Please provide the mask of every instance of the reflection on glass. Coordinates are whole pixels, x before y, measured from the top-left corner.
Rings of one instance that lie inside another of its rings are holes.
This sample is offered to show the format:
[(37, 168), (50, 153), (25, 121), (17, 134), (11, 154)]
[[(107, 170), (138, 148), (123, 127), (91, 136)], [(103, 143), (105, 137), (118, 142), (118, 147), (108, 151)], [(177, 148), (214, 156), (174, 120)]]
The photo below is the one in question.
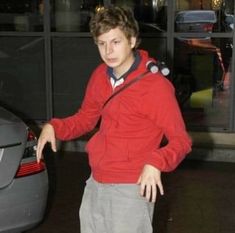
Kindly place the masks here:
[(0, 7), (0, 31), (43, 31), (43, 19), (44, 5), (43, 0), (20, 0), (22, 1), (14, 0), (1, 0)]
[(228, 127), (230, 94), (231, 76), (231, 65), (232, 47), (231, 40), (224, 38), (220, 39), (202, 38), (187, 39), (183, 38), (179, 38), (175, 40), (175, 71), (173, 81), (176, 88), (177, 97), (183, 112), (186, 122), (192, 126), (201, 126)]
[(33, 37), (0, 37), (0, 68), (1, 66), (0, 75), (0, 104), (5, 106), (26, 120), (33, 119), (46, 120), (46, 94), (44, 68), (44, 57), (43, 53), (44, 49), (43, 39), (39, 37), (37, 38)]
[(166, 38), (158, 37), (160, 38), (154, 37), (153, 38), (145, 37), (143, 36), (141, 39), (140, 49), (143, 49), (148, 51), (150, 55), (156, 59), (157, 60), (166, 62), (167, 52), (167, 43)]
[(52, 42), (53, 48), (53, 104), (54, 108), (53, 111), (56, 117), (64, 117), (74, 113), (77, 110), (81, 103), (85, 92), (86, 86), (90, 76), (91, 72), (100, 62), (100, 57), (98, 53), (98, 50), (92, 38), (69, 38), (53, 38)]
[(163, 0), (162, 1), (154, 0), (152, 1), (136, 1), (136, 3), (134, 7), (135, 16), (139, 23), (141, 32), (159, 32), (166, 31), (167, 27), (167, 1)]
[(129, 7), (133, 10), (135, 16), (139, 23), (141, 32), (161, 32), (166, 30), (167, 20), (167, 0), (158, 0), (136, 1), (132, 0), (128, 1), (118, 0), (102, 0), (104, 1), (96, 0), (86, 0), (88, 1), (80, 0), (51, 0), (52, 16), (51, 23), (52, 21), (52, 31), (73, 32), (89, 32), (89, 21), (92, 14), (96, 11), (102, 7), (111, 5), (115, 5)]
[(222, 25), (224, 29), (224, 30), (229, 32), (233, 30), (234, 30), (234, 20), (235, 22), (234, 13), (234, 1), (232, 0), (225, 0), (222, 6), (222, 12), (223, 12), (222, 16), (223, 18)]
[(211, 10), (189, 10), (185, 11), (179, 11), (176, 15), (175, 21), (176, 27), (176, 31), (181, 32), (212, 32), (213, 30), (214, 25), (217, 21), (217, 17), (215, 12)]
[(220, 10), (221, 6), (222, 6), (223, 0), (212, 0), (211, 2), (211, 6), (213, 10)]
[[(176, 31), (181, 32), (183, 31), (178, 29), (184, 25), (184, 32), (213, 32), (211, 31), (218, 32), (231, 31), (234, 27), (234, 0), (206, 0), (194, 1), (176, 0), (176, 11), (175, 15)], [(212, 14), (216, 15), (212, 18)], [(179, 16), (183, 16), (180, 19)], [(207, 28), (207, 25), (211, 27)], [(199, 13), (196, 15), (197, 11)]]
[(56, 31), (79, 31), (80, 23), (80, 12), (81, 2), (77, 0), (56, 0), (54, 1), (55, 13), (55, 25)]

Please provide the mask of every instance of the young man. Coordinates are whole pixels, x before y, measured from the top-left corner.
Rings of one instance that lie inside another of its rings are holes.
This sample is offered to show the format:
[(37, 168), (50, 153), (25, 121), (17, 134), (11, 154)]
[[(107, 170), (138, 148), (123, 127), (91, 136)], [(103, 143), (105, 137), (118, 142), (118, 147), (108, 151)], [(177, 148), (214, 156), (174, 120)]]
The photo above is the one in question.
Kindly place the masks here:
[[(148, 63), (153, 60), (146, 51), (136, 49), (139, 43), (138, 34), (138, 26), (131, 11), (120, 7), (109, 7), (101, 10), (94, 15), (90, 23), (90, 30), (98, 47), (101, 58), (104, 62), (96, 68), (90, 79), (82, 105), (78, 112), (73, 115), (63, 119), (54, 118), (44, 126), (38, 141), (37, 157), (39, 161), (42, 156), (42, 150), (47, 142), (51, 143), (52, 150), (56, 152), (56, 138), (62, 140), (70, 140), (78, 137), (94, 128), (101, 116), (101, 122), (99, 130), (89, 141), (86, 148), (88, 153), (92, 174), (87, 182), (80, 210), (81, 233), (151, 233), (153, 211), (158, 191), (163, 195), (163, 186), (161, 180), (161, 172), (173, 171), (191, 149), (191, 141), (186, 131), (171, 83), (159, 72), (155, 74), (150, 72), (146, 73)], [(114, 93), (131, 81), (145, 72), (144, 77), (116, 95), (105, 104), (106, 100)], [(159, 146), (164, 135), (169, 142), (163, 147)]]

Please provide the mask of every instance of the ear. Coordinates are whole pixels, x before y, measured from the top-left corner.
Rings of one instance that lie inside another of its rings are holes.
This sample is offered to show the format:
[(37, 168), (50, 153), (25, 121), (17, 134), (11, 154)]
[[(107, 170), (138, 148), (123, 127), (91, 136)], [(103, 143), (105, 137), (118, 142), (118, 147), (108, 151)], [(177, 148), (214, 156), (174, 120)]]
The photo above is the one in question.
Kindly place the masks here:
[(131, 37), (130, 42), (132, 50), (134, 47), (135, 47), (137, 39), (136, 37)]

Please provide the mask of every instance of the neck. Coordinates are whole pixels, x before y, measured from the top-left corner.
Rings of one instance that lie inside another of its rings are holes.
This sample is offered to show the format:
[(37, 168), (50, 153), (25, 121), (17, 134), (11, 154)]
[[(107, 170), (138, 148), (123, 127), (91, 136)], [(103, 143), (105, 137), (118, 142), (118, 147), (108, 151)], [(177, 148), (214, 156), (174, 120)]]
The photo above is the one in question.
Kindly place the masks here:
[(128, 71), (134, 62), (135, 61), (135, 57), (133, 53), (132, 53), (126, 62), (125, 65), (124, 65), (120, 67), (114, 68), (113, 71), (114, 75), (118, 78), (120, 77)]

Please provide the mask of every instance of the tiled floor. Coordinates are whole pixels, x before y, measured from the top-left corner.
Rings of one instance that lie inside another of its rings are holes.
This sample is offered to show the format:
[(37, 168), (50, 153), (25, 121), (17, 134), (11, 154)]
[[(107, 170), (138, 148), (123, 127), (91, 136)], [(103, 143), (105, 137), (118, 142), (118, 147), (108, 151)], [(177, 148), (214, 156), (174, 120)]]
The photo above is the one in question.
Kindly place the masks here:
[[(165, 188), (165, 195), (159, 198), (156, 207), (155, 215), (153, 223), (154, 227), (154, 233), (235, 233), (235, 163), (211, 162), (205, 162), (187, 159), (181, 165), (174, 173), (163, 174), (163, 181)], [(89, 175), (89, 168), (87, 164), (87, 159), (84, 153), (67, 153), (51, 155), (46, 158), (49, 170), (50, 182), (50, 190), (48, 204), (48, 209), (43, 223), (28, 233), (79, 233), (79, 224), (78, 211), (80, 204), (85, 181)]]

